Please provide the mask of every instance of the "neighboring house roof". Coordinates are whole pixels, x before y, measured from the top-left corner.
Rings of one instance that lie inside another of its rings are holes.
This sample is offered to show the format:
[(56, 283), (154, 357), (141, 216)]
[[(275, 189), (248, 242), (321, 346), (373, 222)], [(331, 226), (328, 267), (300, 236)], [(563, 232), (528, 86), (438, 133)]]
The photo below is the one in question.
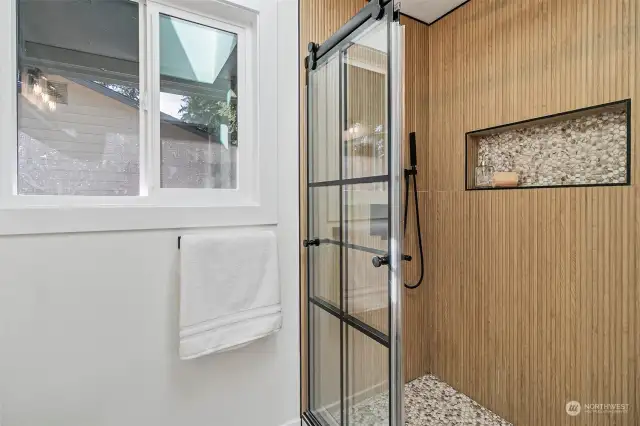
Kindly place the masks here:
[[(66, 77), (67, 79), (117, 101), (136, 109), (139, 109), (139, 102), (131, 98), (95, 82), (76, 78)], [(160, 116), (161, 122), (173, 125), (203, 138), (209, 140), (209, 134), (206, 132), (199, 129), (196, 124), (192, 124), (186, 123), (170, 115), (160, 112)]]

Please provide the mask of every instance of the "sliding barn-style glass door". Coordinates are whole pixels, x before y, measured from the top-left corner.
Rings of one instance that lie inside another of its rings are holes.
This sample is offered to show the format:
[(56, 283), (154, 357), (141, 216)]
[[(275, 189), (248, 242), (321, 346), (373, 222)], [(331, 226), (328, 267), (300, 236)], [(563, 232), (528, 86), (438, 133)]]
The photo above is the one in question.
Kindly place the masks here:
[(311, 425), (403, 425), (402, 399), (400, 299), (402, 282), (400, 274), (401, 244), (400, 224), (402, 65), (403, 34), (392, 1), (373, 1), (322, 45), (311, 45), (307, 59), (307, 106), (308, 176), (307, 199), (308, 229), (304, 244), (307, 250), (308, 374), (309, 407), (303, 418)]

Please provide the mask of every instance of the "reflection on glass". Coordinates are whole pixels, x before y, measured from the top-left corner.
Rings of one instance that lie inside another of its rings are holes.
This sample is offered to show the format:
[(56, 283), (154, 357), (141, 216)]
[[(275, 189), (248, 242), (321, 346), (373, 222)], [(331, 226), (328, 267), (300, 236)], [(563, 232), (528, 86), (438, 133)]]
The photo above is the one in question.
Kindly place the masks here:
[(388, 129), (387, 120), (387, 59), (386, 44), (387, 26), (381, 25), (372, 28), (350, 46), (344, 53), (346, 92), (346, 121), (342, 136), (344, 147), (343, 169), (345, 178), (382, 175), (387, 174), (388, 157), (387, 152)]
[(348, 425), (359, 426), (389, 426), (389, 350), (385, 347), (357, 330), (346, 326), (346, 340), (347, 344), (346, 357), (347, 387), (346, 404), (348, 412)]
[(340, 307), (340, 248), (339, 244), (340, 236), (340, 197), (339, 186), (321, 187), (309, 188), (309, 224), (313, 238), (318, 238), (323, 242), (319, 245), (308, 251), (309, 261), (309, 273), (312, 296), (323, 300), (336, 307)]
[(346, 260), (344, 269), (346, 289), (345, 297), (348, 313), (376, 329), (386, 334), (388, 330), (388, 268), (373, 268), (372, 263), (372, 258), (377, 255), (385, 255), (388, 250), (388, 201), (387, 182), (345, 186), (343, 194), (345, 209), (345, 216), (344, 239), (346, 244), (345, 251)]
[(38, 1), (18, 0), (18, 31), (18, 161), (17, 192), (22, 195), (49, 195), (122, 196), (139, 194), (139, 95), (138, 4), (123, 0), (84, 2), (62, 1)]
[(339, 149), (340, 133), (340, 104), (339, 73), (340, 69), (339, 62), (339, 57), (337, 53), (324, 64), (320, 65), (316, 71), (310, 75), (309, 83), (311, 91), (310, 95), (313, 100), (310, 104), (310, 121), (315, 124), (310, 128), (309, 157), (309, 177), (312, 182), (335, 180), (340, 179), (340, 153)]
[(160, 91), (161, 185), (165, 188), (208, 188), (237, 189), (238, 128), (237, 49), (237, 35), (229, 32), (160, 14)]
[(311, 351), (310, 353), (312, 389), (311, 411), (330, 424), (340, 425), (341, 415), (340, 390), (340, 364), (341, 360), (340, 353), (340, 330), (341, 324), (340, 320), (312, 304), (310, 316), (312, 331)]

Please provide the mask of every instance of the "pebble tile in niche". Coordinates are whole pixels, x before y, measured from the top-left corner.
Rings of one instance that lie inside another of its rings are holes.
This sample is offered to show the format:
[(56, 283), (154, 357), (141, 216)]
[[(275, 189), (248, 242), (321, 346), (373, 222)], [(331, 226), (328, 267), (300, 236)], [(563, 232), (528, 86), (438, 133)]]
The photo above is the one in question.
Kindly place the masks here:
[[(406, 425), (413, 426), (453, 426), (457, 425), (506, 426), (513, 425), (477, 403), (467, 396), (459, 392), (433, 375), (428, 375), (417, 379), (405, 385), (405, 401)], [(350, 411), (350, 423), (359, 425), (376, 426), (388, 426), (388, 393), (383, 393), (362, 402), (353, 407)]]
[(564, 121), (519, 128), (484, 136), (478, 138), (478, 166), (483, 164), (497, 172), (518, 172), (521, 186), (540, 186), (600, 184), (624, 184), (627, 180), (628, 135), (627, 122), (627, 115), (626, 111), (607, 111), (594, 115), (585, 116)]

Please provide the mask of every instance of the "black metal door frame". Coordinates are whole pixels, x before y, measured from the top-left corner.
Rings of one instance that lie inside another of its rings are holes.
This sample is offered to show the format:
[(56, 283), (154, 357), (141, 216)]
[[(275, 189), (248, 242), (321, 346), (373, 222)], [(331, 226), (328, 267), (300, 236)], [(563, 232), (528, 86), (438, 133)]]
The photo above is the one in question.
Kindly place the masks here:
[[(344, 406), (348, 375), (345, 371), (345, 339), (344, 332), (345, 324), (352, 327), (389, 349), (389, 376), (395, 367), (392, 363), (397, 361), (391, 356), (392, 338), (351, 315), (344, 303), (345, 270), (344, 253), (345, 248), (365, 251), (388, 259), (392, 249), (390, 237), (386, 253), (380, 250), (345, 243), (343, 226), (348, 226), (344, 221), (346, 205), (343, 199), (343, 189), (345, 185), (382, 182), (386, 182), (389, 199), (388, 229), (391, 233), (393, 215), (391, 211), (393, 205), (392, 194), (392, 164), (391, 145), (392, 107), (388, 108), (388, 153), (387, 157), (388, 167), (386, 175), (344, 179), (343, 174), (343, 160), (342, 143), (338, 144), (339, 172), (339, 180), (311, 182), (312, 159), (309, 150), (311, 138), (311, 122), (310, 105), (314, 99), (309, 81), (310, 74), (337, 54), (339, 63), (339, 99), (340, 135), (338, 140), (343, 140), (342, 133), (346, 124), (346, 116), (342, 108), (346, 103), (346, 89), (346, 76), (342, 52), (351, 45), (349, 41), (367, 29), (371, 23), (385, 19), (390, 23), (399, 19), (399, 12), (394, 10), (393, 0), (375, 0), (370, 2), (335, 33), (320, 45), (311, 42), (308, 47), (309, 56), (305, 57), (307, 102), (306, 114), (307, 160), (307, 238), (302, 244), (309, 250), (321, 244), (332, 244), (340, 246), (339, 257), (340, 280), (339, 287), (340, 294), (339, 307), (312, 296), (310, 268), (311, 256), (307, 255), (306, 289), (307, 333), (307, 371), (301, 372), (306, 375), (308, 406), (302, 417), (310, 426), (330, 426), (311, 412), (313, 391), (313, 358), (311, 325), (313, 320), (311, 313), (312, 305), (337, 318), (340, 322), (340, 399), (341, 425), (348, 424), (348, 411)], [(313, 235), (312, 222), (309, 218), (311, 202), (311, 189), (319, 187), (338, 187), (340, 192), (339, 233), (339, 241), (319, 238)], [(394, 88), (391, 83), (391, 61), (388, 61), (388, 102), (391, 102), (391, 92)], [(391, 300), (391, 291), (389, 291), (389, 334), (392, 329)], [(390, 376), (389, 408), (392, 412), (393, 399)], [(388, 45), (391, 45), (391, 34), (388, 35)], [(395, 425), (392, 414), (389, 423)], [(391, 283), (391, 267), (389, 273), (389, 282)]]

